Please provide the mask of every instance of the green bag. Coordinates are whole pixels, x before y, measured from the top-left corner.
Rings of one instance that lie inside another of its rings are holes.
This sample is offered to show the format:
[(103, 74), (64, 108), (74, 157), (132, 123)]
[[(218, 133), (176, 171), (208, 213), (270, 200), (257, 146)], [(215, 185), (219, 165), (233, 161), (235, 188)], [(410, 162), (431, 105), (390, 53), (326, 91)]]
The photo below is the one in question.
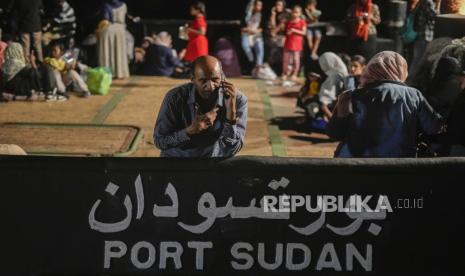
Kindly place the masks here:
[(405, 23), (401, 32), (401, 38), (404, 44), (409, 44), (413, 42), (414, 42), (417, 37), (417, 33), (414, 28), (414, 24), (415, 18), (417, 11), (423, 3), (424, 1), (419, 2), (416, 7), (406, 18)]
[(89, 69), (87, 72), (87, 80), (86, 82), (88, 86), (89, 90), (92, 94), (104, 95), (108, 94), (112, 81), (112, 74), (111, 69), (102, 67), (96, 67), (98, 68)]

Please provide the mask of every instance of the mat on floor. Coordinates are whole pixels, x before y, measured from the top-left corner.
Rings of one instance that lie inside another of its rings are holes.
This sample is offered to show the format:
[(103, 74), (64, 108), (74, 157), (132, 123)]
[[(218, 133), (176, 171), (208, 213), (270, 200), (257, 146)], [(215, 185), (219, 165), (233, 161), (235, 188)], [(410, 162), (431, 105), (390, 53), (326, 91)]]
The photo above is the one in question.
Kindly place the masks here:
[(135, 126), (125, 125), (69, 124), (39, 123), (6, 123), (0, 125), (0, 144), (15, 144), (19, 146), (31, 155), (61, 155), (84, 156), (127, 156), (136, 151), (139, 143), (143, 135), (143, 131), (139, 128)]

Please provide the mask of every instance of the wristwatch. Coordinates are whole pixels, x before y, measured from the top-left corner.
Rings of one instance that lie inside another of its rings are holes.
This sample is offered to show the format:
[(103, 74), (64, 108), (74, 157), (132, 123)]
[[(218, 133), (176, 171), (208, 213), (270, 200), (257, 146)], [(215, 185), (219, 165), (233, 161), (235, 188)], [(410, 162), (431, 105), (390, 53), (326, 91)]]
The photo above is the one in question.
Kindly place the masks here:
[(225, 122), (231, 125), (236, 125), (237, 123), (237, 118), (233, 119), (235, 120), (230, 120), (226, 118), (225, 117)]

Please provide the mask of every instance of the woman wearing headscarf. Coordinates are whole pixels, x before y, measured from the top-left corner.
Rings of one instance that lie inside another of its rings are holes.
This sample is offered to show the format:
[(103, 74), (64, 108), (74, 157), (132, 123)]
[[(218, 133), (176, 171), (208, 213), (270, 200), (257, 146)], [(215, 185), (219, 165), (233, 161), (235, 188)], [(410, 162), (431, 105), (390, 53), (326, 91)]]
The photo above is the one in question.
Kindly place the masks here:
[(101, 24), (101, 26), (105, 26), (99, 32), (98, 50), (99, 56), (99, 66), (111, 68), (114, 78), (125, 78), (129, 77), (129, 68), (127, 51), (126, 28), (126, 23), (127, 7), (125, 3), (119, 0), (106, 0), (103, 6), (103, 20), (108, 24)]
[(352, 47), (352, 55), (361, 55), (368, 59), (369, 59), (376, 53), (376, 44), (377, 32), (376, 27), (381, 21), (379, 7), (370, 0), (356, 0), (355, 4), (351, 5), (348, 11), (347, 18), (351, 35), (350, 44)]
[(38, 98), (36, 92), (41, 91), (50, 92), (55, 86), (53, 75), (48, 67), (38, 63), (33, 52), (30, 57), (30, 64), (26, 63), (23, 49), (20, 43), (11, 42), (8, 46), (5, 52), (5, 60), (2, 69), (3, 88), (14, 96), (12, 99), (26, 99), (35, 100)]
[(332, 113), (331, 111), (336, 101), (338, 95), (343, 92), (345, 80), (348, 75), (348, 71), (346, 65), (339, 56), (331, 52), (327, 52), (320, 56), (319, 61), (320, 67), (326, 76), (326, 80), (321, 84), (320, 89), (318, 95), (318, 99), (320, 104), (320, 108), (323, 114), (326, 121), (332, 117)]
[(438, 133), (442, 127), (442, 118), (428, 103), (420, 91), (404, 84), (408, 74), (408, 67), (404, 58), (396, 52), (385, 51), (377, 54), (369, 62), (361, 78), (361, 87), (351, 92), (345, 92), (339, 97), (334, 111), (334, 115), (326, 127), (327, 133), (333, 139), (341, 141), (335, 153), (335, 157), (417, 157), (417, 137), (420, 131), (428, 135)]

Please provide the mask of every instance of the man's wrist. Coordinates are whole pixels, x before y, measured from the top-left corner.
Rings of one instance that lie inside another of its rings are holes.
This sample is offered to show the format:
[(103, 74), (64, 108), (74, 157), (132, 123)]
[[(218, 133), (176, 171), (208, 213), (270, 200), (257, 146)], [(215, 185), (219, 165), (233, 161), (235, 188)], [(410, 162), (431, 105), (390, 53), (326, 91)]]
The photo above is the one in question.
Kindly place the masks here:
[(231, 121), (236, 120), (237, 118), (236, 112), (232, 111), (234, 112), (227, 112), (226, 119), (226, 120)]
[(225, 123), (227, 123), (231, 125), (236, 125), (237, 123), (237, 119), (236, 117), (233, 119), (226, 118), (225, 121)]

